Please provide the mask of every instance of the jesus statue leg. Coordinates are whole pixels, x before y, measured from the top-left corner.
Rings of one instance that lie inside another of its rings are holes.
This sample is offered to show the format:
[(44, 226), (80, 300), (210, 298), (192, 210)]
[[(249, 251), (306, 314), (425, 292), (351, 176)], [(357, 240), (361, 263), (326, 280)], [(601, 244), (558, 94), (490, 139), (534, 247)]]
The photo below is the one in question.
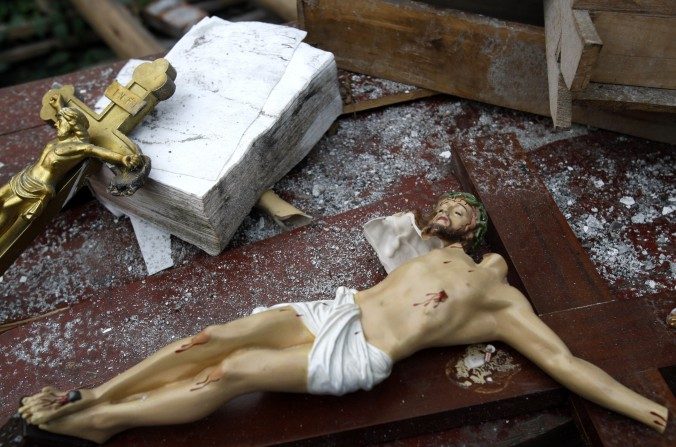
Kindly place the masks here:
[(210, 326), (195, 336), (172, 343), (157, 352), (140, 363), (98, 387), (90, 390), (80, 390), (81, 399), (71, 403), (61, 404), (57, 401), (66, 394), (49, 387), (33, 396), (24, 399), (19, 412), (30, 423), (36, 425), (46, 424), (53, 420), (77, 413), (84, 413), (85, 409), (107, 404), (124, 402), (132, 396), (175, 386), (192, 381), (197, 376), (219, 364), (233, 354), (243, 349), (264, 348), (283, 352), (285, 348), (302, 345), (311, 345), (314, 339), (292, 307), (288, 306), (274, 309), (221, 325)]
[(307, 392), (307, 361), (311, 343), (289, 347), (284, 349), (244, 348), (233, 352), (217, 365), (208, 368), (191, 378), (180, 380), (160, 388), (131, 396), (120, 402), (105, 402), (40, 425), (41, 429), (56, 433), (75, 436), (101, 443), (120, 431), (139, 426), (177, 424), (195, 421), (208, 415), (229, 400), (239, 395), (256, 391)]

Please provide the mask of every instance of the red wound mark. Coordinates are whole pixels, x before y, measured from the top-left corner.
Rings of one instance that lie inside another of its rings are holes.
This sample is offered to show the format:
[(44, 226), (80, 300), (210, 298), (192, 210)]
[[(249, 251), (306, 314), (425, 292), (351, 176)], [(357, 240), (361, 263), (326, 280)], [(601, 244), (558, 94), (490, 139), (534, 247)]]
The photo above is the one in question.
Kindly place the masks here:
[(470, 273), (474, 271), (473, 268), (472, 270), (468, 270), (468, 273)]
[(656, 425), (663, 426), (661, 427), (665, 426), (663, 422), (657, 420), (653, 420), (653, 421)]
[(443, 290), (438, 292), (426, 294), (427, 299), (422, 302), (412, 304), (415, 306), (422, 305), (426, 307), (431, 303), (434, 303), (433, 308), (435, 308), (441, 303), (445, 301), (449, 298), (445, 291)]
[(655, 416), (661, 419), (665, 422), (666, 422), (666, 418), (665, 418), (661, 415), (653, 411), (650, 411), (650, 414)]
[(454, 261), (450, 260), (449, 261), (445, 261), (442, 263), (447, 264), (452, 262)]
[(205, 387), (209, 384), (217, 382), (223, 377), (223, 371), (217, 369), (211, 373), (202, 381), (196, 382), (196, 386), (190, 389), (190, 391), (195, 391)]
[(297, 318), (298, 317), (302, 317), (304, 315), (300, 314), (295, 314)]
[(197, 345), (205, 344), (210, 340), (210, 336), (204, 332), (200, 332), (200, 333), (192, 338), (190, 343), (182, 345), (179, 349), (175, 350), (175, 353), (181, 353)]

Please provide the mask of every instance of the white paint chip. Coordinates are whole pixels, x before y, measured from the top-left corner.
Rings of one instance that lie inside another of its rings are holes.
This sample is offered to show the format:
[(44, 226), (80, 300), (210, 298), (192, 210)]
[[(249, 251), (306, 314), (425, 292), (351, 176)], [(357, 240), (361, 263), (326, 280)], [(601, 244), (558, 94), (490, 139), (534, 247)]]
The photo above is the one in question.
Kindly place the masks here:
[(20, 283), (24, 283), (27, 282), (27, 277), (25, 276), (21, 276), (19, 280)]
[(629, 208), (635, 204), (635, 201), (633, 197), (627, 196), (623, 196), (620, 200), (621, 203), (623, 204), (628, 208)]
[(449, 151), (444, 151), (440, 153), (439, 156), (444, 159), (450, 159), (451, 155), (451, 152)]
[(170, 234), (160, 229), (146, 221), (130, 215), (130, 218), (149, 275), (151, 275), (170, 267), (174, 265), (171, 255), (171, 243)]
[(676, 209), (672, 206), (664, 206), (662, 210), (662, 215), (666, 215), (665, 216), (670, 214)]
[(111, 329), (113, 328), (107, 328), (105, 330), (104, 328), (101, 332), (103, 333), (101, 334), (105, 334), (113, 330)]

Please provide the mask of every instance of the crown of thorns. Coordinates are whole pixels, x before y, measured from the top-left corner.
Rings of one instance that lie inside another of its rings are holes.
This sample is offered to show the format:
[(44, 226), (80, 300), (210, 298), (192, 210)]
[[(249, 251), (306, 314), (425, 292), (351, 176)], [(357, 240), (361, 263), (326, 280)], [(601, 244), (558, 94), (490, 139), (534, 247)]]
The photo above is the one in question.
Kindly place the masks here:
[(476, 210), (476, 222), (472, 247), (471, 249), (474, 250), (478, 248), (484, 242), (485, 234), (487, 230), (488, 217), (484, 205), (472, 194), (465, 192), (452, 191), (443, 195), (439, 200), (450, 199), (461, 199)]

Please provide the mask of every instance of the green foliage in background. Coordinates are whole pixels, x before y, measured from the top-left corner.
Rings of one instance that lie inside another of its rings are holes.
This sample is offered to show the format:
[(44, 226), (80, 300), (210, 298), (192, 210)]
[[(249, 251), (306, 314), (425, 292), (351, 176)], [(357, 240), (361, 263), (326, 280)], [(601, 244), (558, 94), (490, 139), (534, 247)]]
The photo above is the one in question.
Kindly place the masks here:
[[(0, 0), (0, 86), (4, 86), (65, 73), (94, 64), (115, 59), (113, 52), (96, 37), (92, 29), (81, 18), (68, 0)], [(28, 60), (8, 62), (9, 57), (1, 57), (8, 52), (47, 40), (45, 39), (58, 39), (58, 48)], [(133, 13), (138, 15), (144, 6), (153, 0), (117, 0), (128, 6)]]

